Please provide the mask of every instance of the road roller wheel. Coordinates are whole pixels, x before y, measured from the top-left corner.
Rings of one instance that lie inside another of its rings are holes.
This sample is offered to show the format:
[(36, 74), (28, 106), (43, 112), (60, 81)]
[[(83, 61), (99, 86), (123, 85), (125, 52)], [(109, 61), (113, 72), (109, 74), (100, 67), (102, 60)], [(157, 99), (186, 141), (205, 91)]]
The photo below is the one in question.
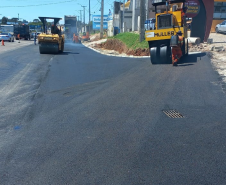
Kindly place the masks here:
[(42, 48), (40, 47), (42, 46), (39, 46), (39, 50), (40, 54), (44, 54), (44, 52)]
[(61, 43), (61, 48), (60, 53), (63, 53), (64, 49), (64, 42)]
[(168, 46), (164, 46), (160, 48), (160, 54), (161, 64), (171, 64), (172, 63), (171, 56), (171, 48)]
[(160, 54), (159, 47), (153, 47), (151, 48), (150, 49), (150, 53), (151, 57), (150, 55), (151, 63), (154, 64), (159, 64), (160, 62)]

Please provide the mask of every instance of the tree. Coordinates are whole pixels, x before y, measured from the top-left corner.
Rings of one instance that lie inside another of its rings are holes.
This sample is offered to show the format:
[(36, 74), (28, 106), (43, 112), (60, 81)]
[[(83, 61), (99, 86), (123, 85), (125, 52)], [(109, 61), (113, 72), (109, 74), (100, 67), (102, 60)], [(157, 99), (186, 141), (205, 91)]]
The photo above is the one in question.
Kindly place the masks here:
[(34, 19), (33, 22), (37, 22), (36, 23), (41, 21), (38, 19)]
[(2, 19), (2, 24), (7, 24), (8, 18), (4, 16)]
[(12, 22), (16, 23), (17, 21), (18, 23), (18, 18), (12, 18)]

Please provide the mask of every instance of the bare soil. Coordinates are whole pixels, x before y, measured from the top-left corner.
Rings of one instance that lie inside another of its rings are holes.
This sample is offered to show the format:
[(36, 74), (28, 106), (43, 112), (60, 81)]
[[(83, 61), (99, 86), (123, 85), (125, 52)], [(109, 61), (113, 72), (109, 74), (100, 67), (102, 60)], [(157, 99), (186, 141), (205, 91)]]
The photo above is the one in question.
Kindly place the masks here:
[(126, 45), (124, 43), (117, 39), (107, 39), (107, 41), (103, 43), (99, 44), (95, 44), (97, 45), (94, 47), (101, 48), (109, 50), (114, 50), (120, 53), (124, 53), (128, 55), (139, 56), (149, 56), (150, 54), (148, 47), (147, 49), (140, 49), (142, 48), (134, 49), (128, 49)]

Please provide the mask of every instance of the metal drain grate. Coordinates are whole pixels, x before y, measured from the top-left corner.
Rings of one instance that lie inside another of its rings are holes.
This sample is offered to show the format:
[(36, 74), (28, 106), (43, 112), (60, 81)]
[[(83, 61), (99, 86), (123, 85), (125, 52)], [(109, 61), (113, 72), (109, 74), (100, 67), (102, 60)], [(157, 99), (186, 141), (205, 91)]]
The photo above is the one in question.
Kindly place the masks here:
[(168, 117), (173, 118), (184, 118), (184, 116), (182, 114), (175, 110), (163, 110), (163, 111)]

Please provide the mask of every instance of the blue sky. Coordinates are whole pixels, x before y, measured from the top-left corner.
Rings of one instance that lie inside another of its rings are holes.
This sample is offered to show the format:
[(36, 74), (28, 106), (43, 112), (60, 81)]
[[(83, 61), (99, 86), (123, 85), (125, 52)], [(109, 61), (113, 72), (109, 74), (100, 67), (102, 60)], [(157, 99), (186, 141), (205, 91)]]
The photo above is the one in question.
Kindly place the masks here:
[[(75, 15), (80, 16), (80, 11), (78, 10), (84, 10), (81, 6), (87, 6), (86, 8), (85, 15), (86, 13), (85, 22), (87, 23), (89, 19), (89, 0), (0, 0), (0, 17), (1, 19), (4, 15), (5, 16), (9, 18), (18, 17), (18, 13), (19, 14), (19, 18), (24, 19), (28, 21), (33, 21), (33, 19), (37, 19), (40, 16), (59, 17), (63, 18), (65, 14), (66, 15)], [(90, 0), (91, 8), (91, 14), (100, 15), (101, 13), (99, 10), (101, 6), (101, 0)], [(108, 14), (110, 8), (113, 13), (113, 4), (114, 0), (104, 0), (104, 14)], [(82, 22), (83, 20), (83, 11), (82, 12)], [(64, 20), (63, 20), (59, 23), (63, 23)]]

